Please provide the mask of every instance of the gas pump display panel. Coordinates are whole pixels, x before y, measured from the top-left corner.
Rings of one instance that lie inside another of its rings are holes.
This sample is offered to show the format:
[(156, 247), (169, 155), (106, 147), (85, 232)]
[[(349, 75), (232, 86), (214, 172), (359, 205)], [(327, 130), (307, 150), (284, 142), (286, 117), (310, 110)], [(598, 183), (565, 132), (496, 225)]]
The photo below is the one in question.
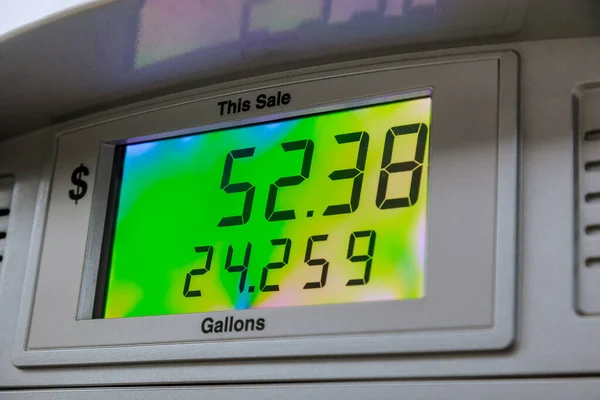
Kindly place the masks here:
[(263, 308), (395, 300), (418, 299), (424, 295), (424, 280), (427, 196), (428, 146), (431, 98), (419, 98), (193, 135), (125, 146), (116, 161), (121, 170), (116, 209), (116, 222), (110, 259), (103, 317), (110, 318)]
[(20, 343), (13, 355), (13, 364), (26, 367), (271, 358), (491, 350), (505, 349), (514, 339), (515, 256), (517, 201), (517, 59), (509, 52), (348, 68), (332, 73), (292, 74), (212, 88), (108, 114), (70, 126), (57, 133), (56, 157), (48, 164), (47, 202), (40, 208), (39, 257), (31, 257), (30, 303), (24, 302), (19, 321)]

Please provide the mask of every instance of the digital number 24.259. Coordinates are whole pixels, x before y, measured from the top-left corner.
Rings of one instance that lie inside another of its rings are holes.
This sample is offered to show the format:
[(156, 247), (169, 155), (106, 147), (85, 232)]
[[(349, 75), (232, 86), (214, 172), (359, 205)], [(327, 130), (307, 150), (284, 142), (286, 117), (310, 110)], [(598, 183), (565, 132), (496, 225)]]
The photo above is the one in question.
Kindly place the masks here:
[[(375, 250), (376, 233), (372, 230), (353, 232), (349, 239), (346, 259), (352, 263), (364, 263), (364, 271), (361, 277), (348, 280), (345, 286), (354, 286), (365, 285), (369, 283)], [(307, 282), (303, 285), (303, 289), (318, 289), (326, 287), (330, 264), (328, 260), (318, 256), (319, 252), (317, 248), (320, 242), (326, 242), (330, 236), (326, 234), (310, 236), (306, 243), (304, 262), (307, 268), (320, 268), (319, 279), (315, 281)], [(276, 292), (280, 290), (280, 285), (269, 281), (269, 273), (274, 270), (282, 269), (288, 265), (293, 241), (289, 238), (278, 238), (270, 241), (273, 248), (283, 248), (283, 254), (280, 259), (270, 262), (263, 266), (260, 276), (259, 291), (264, 292)], [(237, 263), (233, 263), (234, 253), (234, 246), (228, 245), (224, 268), (227, 272), (240, 274), (237, 286), (239, 293), (245, 292), (251, 256), (253, 248), (252, 243), (248, 242), (243, 250), (238, 248)], [(197, 254), (206, 254), (206, 259), (203, 267), (190, 270), (186, 275), (183, 288), (183, 297), (203, 297), (201, 289), (192, 290), (192, 283), (195, 276), (203, 276), (211, 271), (214, 250), (214, 246), (201, 246), (193, 248)], [(356, 245), (357, 240), (368, 240), (366, 254), (357, 254)], [(242, 250), (241, 257), (238, 251)]]

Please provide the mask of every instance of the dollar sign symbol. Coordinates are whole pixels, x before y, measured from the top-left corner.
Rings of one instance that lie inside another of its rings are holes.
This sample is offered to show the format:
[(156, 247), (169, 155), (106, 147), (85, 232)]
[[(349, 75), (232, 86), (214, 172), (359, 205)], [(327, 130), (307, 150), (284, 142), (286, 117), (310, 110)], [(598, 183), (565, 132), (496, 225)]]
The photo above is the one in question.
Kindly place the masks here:
[(69, 195), (70, 199), (74, 200), (77, 205), (78, 201), (84, 197), (87, 191), (87, 184), (82, 178), (82, 176), (89, 176), (89, 169), (82, 164), (74, 170), (71, 176), (72, 183), (76, 186), (75, 190), (69, 190)]

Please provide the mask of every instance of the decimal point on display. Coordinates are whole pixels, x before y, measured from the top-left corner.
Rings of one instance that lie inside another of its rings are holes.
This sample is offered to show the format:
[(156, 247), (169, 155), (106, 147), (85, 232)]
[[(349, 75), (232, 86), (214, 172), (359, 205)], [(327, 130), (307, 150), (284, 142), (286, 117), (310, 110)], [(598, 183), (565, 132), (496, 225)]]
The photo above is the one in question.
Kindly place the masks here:
[(250, 293), (253, 293), (255, 289), (255, 286), (249, 286), (248, 290), (249, 290)]
[(311, 210), (309, 211), (308, 211), (306, 215), (308, 219), (309, 218), (312, 217), (314, 213), (314, 212), (315, 211)]

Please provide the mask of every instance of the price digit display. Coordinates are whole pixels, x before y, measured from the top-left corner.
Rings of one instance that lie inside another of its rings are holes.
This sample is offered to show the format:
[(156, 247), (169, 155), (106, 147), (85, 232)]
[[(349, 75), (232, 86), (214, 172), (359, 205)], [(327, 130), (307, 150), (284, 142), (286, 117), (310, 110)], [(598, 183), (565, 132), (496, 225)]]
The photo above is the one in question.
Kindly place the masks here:
[[(374, 231), (363, 231), (359, 232), (355, 232), (350, 235), (349, 245), (347, 255), (347, 259), (354, 263), (357, 262), (365, 262), (364, 276), (359, 279), (350, 279), (346, 285), (349, 286), (365, 285), (369, 282), (374, 253), (376, 234)], [(357, 239), (364, 237), (368, 238), (368, 249), (366, 254), (359, 255), (355, 254), (355, 248)]]
[(291, 142), (282, 143), (283, 150), (287, 152), (303, 150), (304, 154), (302, 162), (301, 173), (297, 175), (279, 178), (275, 183), (270, 186), (267, 202), (265, 217), (268, 221), (278, 221), (295, 219), (295, 210), (275, 211), (275, 207), (278, 191), (282, 187), (299, 185), (310, 176), (310, 171), (314, 147), (313, 141), (309, 139)]
[(223, 217), (217, 226), (221, 227), (246, 224), (250, 220), (255, 191), (255, 186), (254, 186), (248, 182), (234, 183), (230, 183), (233, 164), (235, 159), (251, 157), (254, 155), (255, 148), (244, 148), (246, 149), (233, 150), (227, 154), (222, 176), (221, 184), (220, 188), (229, 194), (238, 193), (245, 193), (243, 204), (243, 210), (241, 215), (237, 216)]
[(201, 297), (201, 290), (190, 290), (191, 282), (193, 276), (200, 276), (210, 271), (214, 249), (212, 246), (200, 246), (193, 249), (198, 253), (207, 253), (205, 266), (202, 268), (194, 269), (187, 273), (185, 280), (183, 292), (184, 297)]
[[(407, 207), (415, 204), (418, 199), (424, 159), (426, 147), (426, 143), (428, 130), (426, 125), (421, 123), (394, 127), (389, 129), (386, 134), (385, 144), (381, 168), (379, 184), (377, 192), (377, 206), (382, 209), (402, 207)], [(392, 162), (392, 155), (396, 136), (418, 134), (414, 160), (399, 162)], [(390, 175), (394, 173), (407, 172), (407, 171), (412, 173), (409, 196), (389, 199), (386, 198)]]
[[(424, 274), (431, 98), (420, 98), (291, 119), (127, 146), (123, 162), (123, 172), (105, 306), (105, 318), (265, 308), (411, 299), (423, 297)], [(148, 247), (160, 249), (159, 253), (146, 251)]]
[(326, 285), (329, 266), (329, 262), (323, 258), (313, 258), (312, 255), (313, 249), (315, 242), (319, 242), (326, 241), (329, 235), (324, 235), (317, 235), (309, 237), (307, 243), (305, 256), (304, 261), (309, 266), (321, 266), (320, 279), (316, 281), (306, 283), (303, 288), (306, 289), (313, 289), (322, 288)]
[(329, 176), (332, 181), (347, 179), (353, 179), (353, 183), (351, 192), (351, 196), (349, 204), (343, 204), (328, 206), (323, 215), (329, 215), (344, 214), (354, 212), (358, 208), (360, 199), (365, 165), (369, 142), (369, 135), (365, 132), (356, 132), (352, 133), (338, 135), (334, 136), (339, 144), (359, 142), (356, 162), (356, 166), (353, 168), (333, 171)]
[(238, 289), (240, 294), (243, 292), (245, 287), (248, 270), (249, 263), (252, 250), (252, 243), (247, 243), (245, 250), (242, 264), (232, 265), (233, 254), (234, 252), (233, 246), (229, 246), (227, 251), (227, 255), (225, 263), (225, 270), (231, 273), (239, 273), (240, 275)]
[(272, 246), (284, 246), (284, 252), (282, 261), (276, 262), (272, 262), (263, 267), (260, 283), (260, 290), (263, 292), (268, 292), (279, 291), (279, 285), (275, 284), (267, 285), (267, 281), (269, 270), (280, 269), (287, 265), (289, 261), (290, 254), (291, 248), (292, 243), (290, 239), (285, 238), (283, 239), (275, 239), (271, 240)]

